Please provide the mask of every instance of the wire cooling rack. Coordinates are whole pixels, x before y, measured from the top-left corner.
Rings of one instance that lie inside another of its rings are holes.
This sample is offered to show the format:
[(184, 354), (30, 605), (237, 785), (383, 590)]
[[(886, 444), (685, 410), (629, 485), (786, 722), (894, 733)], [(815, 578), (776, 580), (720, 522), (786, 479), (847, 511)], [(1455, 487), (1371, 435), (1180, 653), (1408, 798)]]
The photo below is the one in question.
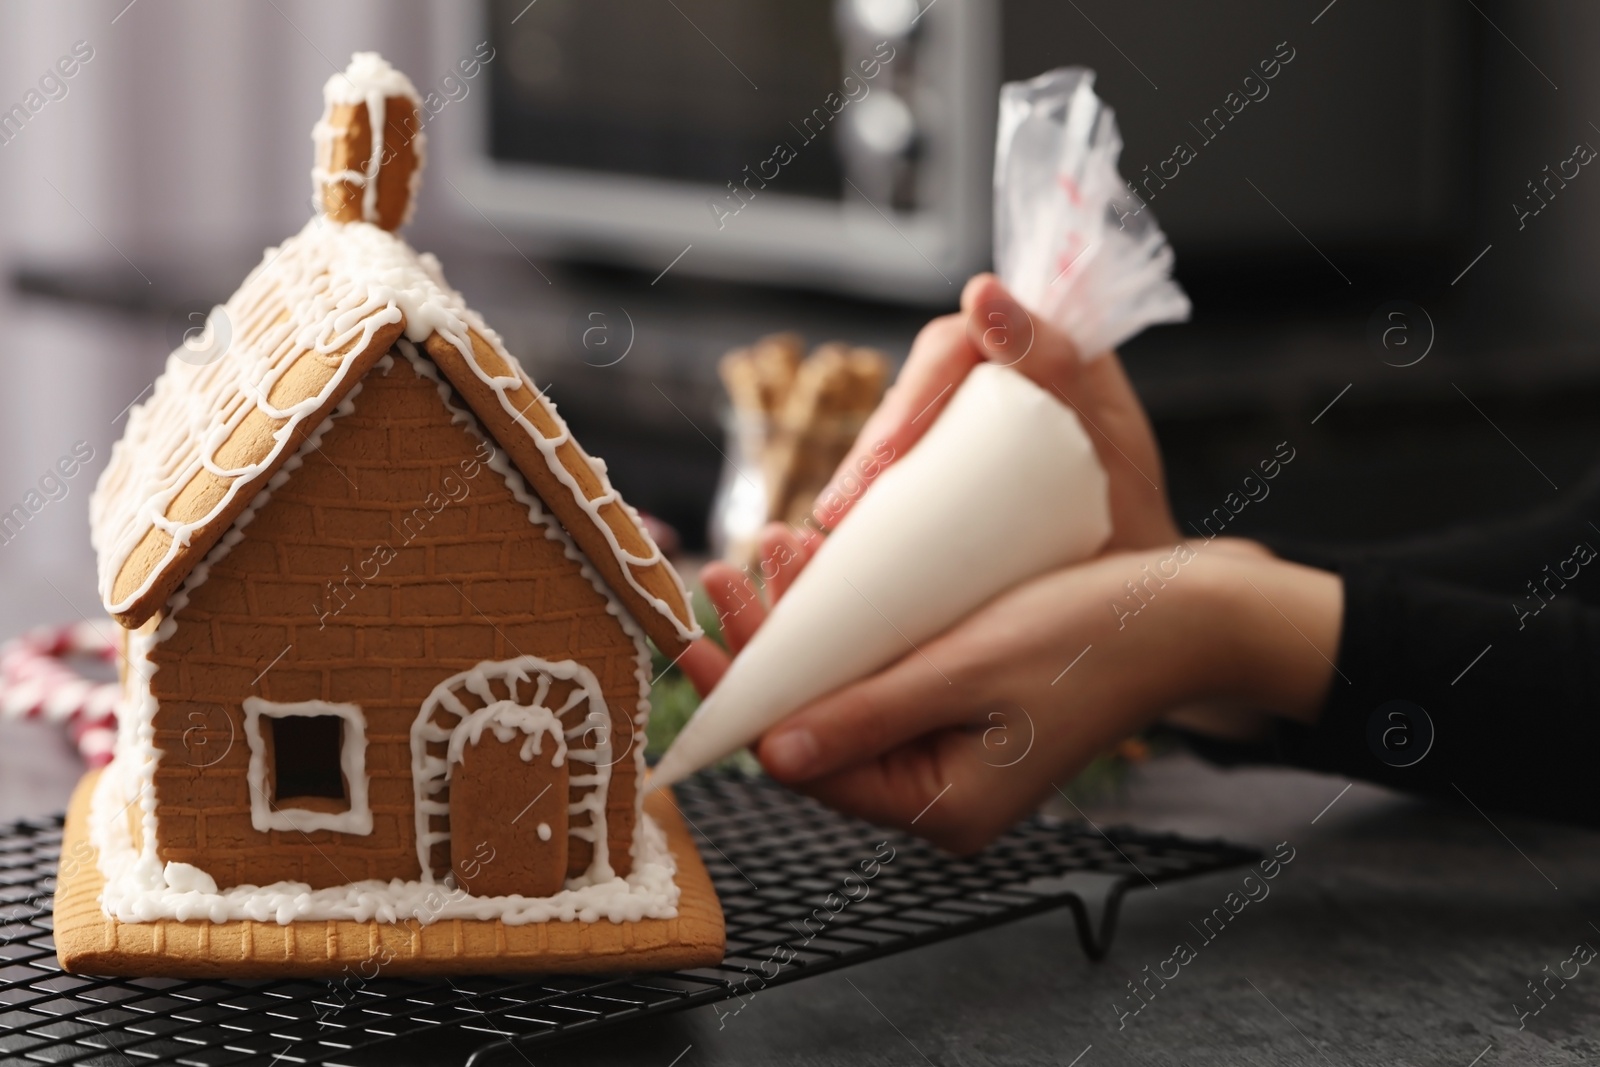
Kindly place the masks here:
[(473, 1063), (515, 1045), (522, 1049), (645, 1015), (746, 998), (761, 989), (1064, 906), (1072, 909), (1083, 950), (1096, 960), (1107, 952), (1125, 892), (1252, 862), (1261, 855), (1252, 848), (1119, 828), (1098, 829), (1036, 816), (972, 859), (956, 860), (910, 838), (842, 817), (765, 779), (708, 773), (676, 787), (679, 804), (696, 835), (726, 912), (728, 945), (721, 965), (688, 971), (620, 977), (478, 977), (454, 979), (293, 980), (249, 981), (85, 978), (60, 972), (51, 940), (51, 896), (61, 837), (61, 820), (0, 825), (0, 1061), (63, 1064), (393, 1064), (399, 1041), (443, 1034), (460, 1062)]

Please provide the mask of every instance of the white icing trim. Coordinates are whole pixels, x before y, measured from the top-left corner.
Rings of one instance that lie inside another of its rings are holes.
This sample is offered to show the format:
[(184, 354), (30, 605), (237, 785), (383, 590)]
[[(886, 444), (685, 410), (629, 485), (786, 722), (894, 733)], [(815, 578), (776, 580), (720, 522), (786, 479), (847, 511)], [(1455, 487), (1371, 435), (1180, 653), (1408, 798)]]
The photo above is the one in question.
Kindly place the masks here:
[(199, 868), (192, 865), (175, 861), (170, 861), (165, 865), (163, 873), (168, 886), (179, 892), (194, 892), (214, 894), (219, 892), (217, 885), (211, 876)]
[(323, 88), (324, 102), (351, 105), (365, 102), (374, 94), (384, 97), (404, 97), (420, 103), (421, 99), (413, 84), (405, 74), (390, 64), (377, 51), (353, 52), (350, 62), (344, 71), (330, 76)]
[[(592, 842), (594, 855), (587, 871), (570, 885), (587, 884), (615, 877), (609, 858), (605, 802), (610, 780), (611, 757), (610, 716), (598, 680), (589, 669), (571, 660), (551, 661), (530, 654), (504, 661), (486, 661), (441, 681), (425, 700), (410, 730), (417, 857), (424, 882), (444, 881), (447, 873), (432, 869), (433, 846), (450, 839), (450, 832), (432, 829), (434, 817), (449, 817), (449, 803), (437, 798), (448, 789), (454, 765), (460, 763), (465, 743), (476, 743), (486, 723), (502, 715), (525, 714), (530, 725), (549, 730), (558, 738), (560, 756), (594, 765), (589, 774), (569, 774), (568, 787), (593, 787), (582, 799), (568, 803), (569, 815), (590, 814), (588, 826), (568, 825), (569, 836)], [(490, 685), (498, 680), (514, 693), (521, 683), (533, 682), (536, 688), (529, 706), (498, 699)], [(552, 709), (545, 704), (553, 679), (575, 683), (561, 707)], [(560, 717), (586, 701), (590, 710), (580, 722), (564, 728)], [(601, 730), (593, 748), (575, 747), (568, 742), (597, 729)], [(487, 706), (470, 713), (456, 693), (467, 691)], [(525, 745), (520, 757), (528, 761), (542, 735), (536, 731)], [(449, 742), (445, 759), (428, 755), (427, 745)], [(458, 722), (435, 723), (440, 716), (453, 716)], [(502, 741), (513, 739), (509, 730)]]
[(283, 881), (264, 886), (239, 886), (213, 893), (203, 880), (182, 873), (173, 885), (133, 847), (127, 822), (121, 818), (128, 806), (125, 777), (115, 763), (104, 771), (92, 798), (91, 839), (107, 881), (101, 900), (105, 912), (123, 922), (147, 922), (163, 919), (220, 923), (241, 920), (280, 923), (335, 920), (389, 923), (416, 922), (423, 925), (452, 919), (497, 920), (509, 926), (553, 921), (620, 922), (676, 918), (680, 891), (674, 880), (676, 865), (661, 828), (647, 816), (641, 819), (635, 841), (635, 864), (632, 874), (538, 898), (518, 896), (476, 897), (436, 882), (367, 880), (317, 890), (304, 883)]
[(520, 732), (525, 739), (519, 753), (522, 762), (532, 762), (534, 757), (543, 755), (543, 740), (548, 736), (554, 744), (551, 767), (562, 767), (567, 757), (566, 741), (557, 712), (541, 705), (527, 706), (504, 700), (494, 702), (472, 713), (452, 730), (449, 737), (447, 760), (450, 765), (463, 762), (466, 746), (477, 746), (486, 727), (500, 743), (510, 744)]
[[(328, 830), (357, 835), (371, 835), (373, 827), (365, 762), (366, 746), (365, 717), (359, 705), (315, 700), (280, 704), (253, 696), (244, 699), (245, 731), (250, 753), (248, 770), (253, 828), (259, 832)], [(349, 807), (343, 812), (324, 812), (281, 806), (268, 783), (261, 718), (335, 716), (344, 720), (340, 745), (340, 765), (345, 782)]]

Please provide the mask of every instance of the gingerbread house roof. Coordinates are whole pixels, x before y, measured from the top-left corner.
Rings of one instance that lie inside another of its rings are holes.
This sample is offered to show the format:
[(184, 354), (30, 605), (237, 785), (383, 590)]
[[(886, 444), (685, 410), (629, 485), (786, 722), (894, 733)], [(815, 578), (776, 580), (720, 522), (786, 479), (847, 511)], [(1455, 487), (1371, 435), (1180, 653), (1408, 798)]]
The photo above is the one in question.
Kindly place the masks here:
[(585, 454), (550, 402), (480, 316), (445, 282), (435, 257), (418, 253), (390, 230), (409, 217), (422, 155), (416, 94), (403, 77), (371, 53), (358, 55), (325, 89), (326, 111), (314, 134), (318, 147), (314, 178), (325, 213), (265, 256), (227, 303), (213, 310), (203, 334), (174, 350), (148, 401), (134, 408), (89, 506), (103, 604), (124, 626), (137, 627), (160, 611), (177, 588), (258, 497), (289, 476), (283, 466), (352, 394), (367, 371), (403, 336), (421, 346), (647, 634), (672, 657), (699, 635), (685, 587), (632, 510), (609, 483), (603, 462)]

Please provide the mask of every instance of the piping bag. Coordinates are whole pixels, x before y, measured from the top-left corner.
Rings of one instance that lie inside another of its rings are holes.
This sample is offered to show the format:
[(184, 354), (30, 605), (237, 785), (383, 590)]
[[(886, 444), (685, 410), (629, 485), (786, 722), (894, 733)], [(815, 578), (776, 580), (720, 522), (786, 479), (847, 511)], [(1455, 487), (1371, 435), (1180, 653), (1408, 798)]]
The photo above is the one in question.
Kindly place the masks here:
[[(971, 371), (923, 437), (876, 479), (813, 557), (654, 769), (648, 788), (664, 787), (749, 745), (771, 726), (810, 702), (910, 655), (983, 604), (1028, 579), (1092, 556), (1111, 535), (1107, 476), (1073, 409), (1014, 368), (986, 362)], [(1171, 277), (1173, 253), (1151, 213), (1117, 174), (1121, 142), (1113, 112), (1094, 94), (1092, 70), (1064, 68), (1001, 89), (995, 171), (994, 259), (999, 276), (1026, 309), (1063, 329), (1089, 358), (1097, 358), (1152, 323), (1186, 320), (1190, 303)]]

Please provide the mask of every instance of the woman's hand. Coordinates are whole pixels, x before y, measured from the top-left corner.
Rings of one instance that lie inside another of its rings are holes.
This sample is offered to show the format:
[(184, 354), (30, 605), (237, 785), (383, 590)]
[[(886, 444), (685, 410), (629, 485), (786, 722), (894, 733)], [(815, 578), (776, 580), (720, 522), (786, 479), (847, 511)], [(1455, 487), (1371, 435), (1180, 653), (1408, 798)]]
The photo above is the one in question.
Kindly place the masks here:
[[(1113, 532), (1106, 555), (1019, 586), (883, 671), (816, 701), (768, 731), (756, 751), (771, 775), (845, 812), (914, 831), (958, 853), (977, 849), (1035, 807), (1057, 781), (1069, 778), (1100, 753), (1163, 716), (1202, 731), (1238, 736), (1261, 725), (1260, 709), (1310, 721), (1321, 706), (1331, 676), (1342, 612), (1342, 587), (1337, 576), (1281, 562), (1257, 544), (1227, 540), (1182, 544), (1170, 512), (1154, 434), (1114, 352), (1085, 364), (1068, 337), (1028, 315), (991, 275), (967, 284), (960, 314), (936, 319), (921, 331), (894, 387), (870, 419), (813, 513), (825, 529), (838, 523), (889, 457), (902, 456), (925, 431), (967, 373), (983, 359), (1011, 365), (1076, 409), (1108, 473)], [(748, 573), (713, 562), (701, 574), (735, 655), (764, 621), (768, 605)], [(821, 543), (821, 534), (772, 525), (762, 535), (757, 556), (767, 598), (775, 603)], [(702, 695), (712, 689), (728, 666), (727, 652), (703, 639), (679, 661)]]
[[(1342, 586), (1336, 576), (1245, 551), (1221, 551), (1203, 542), (1138, 553), (1116, 553), (1052, 573), (1017, 588), (885, 670), (811, 704), (766, 733), (756, 753), (772, 776), (844, 812), (915, 832), (954, 852), (975, 851), (1037, 806), (1057, 782), (1069, 778), (1099, 754), (1175, 707), (1216, 700), (1239, 701), (1302, 720), (1314, 718), (1332, 678), (1342, 611)], [(758, 602), (739, 611), (727, 632), (736, 651), (765, 615)], [(711, 588), (721, 607), (730, 587)]]
[(825, 529), (837, 526), (864, 489), (887, 465), (881, 457), (902, 457), (923, 434), (969, 372), (984, 360), (1014, 367), (1077, 412), (1107, 472), (1113, 533), (1107, 549), (1140, 549), (1175, 544), (1180, 538), (1168, 505), (1159, 451), (1150, 424), (1114, 352), (1086, 362), (1071, 340), (1051, 324), (1030, 315), (991, 273), (973, 277), (962, 290), (961, 313), (934, 319), (918, 335), (893, 387), (866, 423), (828, 488), (820, 495), (813, 515)]
[[(919, 332), (894, 385), (863, 427), (828, 489), (820, 493), (812, 514), (821, 529), (836, 527), (870, 483), (920, 438), (967, 374), (985, 360), (1014, 367), (1077, 411), (1106, 471), (1113, 531), (1106, 550), (1154, 548), (1181, 540), (1168, 504), (1160, 455), (1151, 426), (1114, 352), (1085, 363), (1073, 342), (1056, 328), (1031, 316), (991, 273), (970, 278), (961, 295), (962, 312), (934, 319)], [(751, 575), (718, 561), (702, 569), (701, 579), (716, 606), (729, 651), (736, 654), (766, 615), (761, 595)], [(756, 565), (770, 600), (782, 593), (821, 543), (821, 534), (810, 525), (794, 529), (772, 523), (759, 539)], [(704, 697), (728, 669), (728, 653), (710, 639), (701, 639), (678, 662)]]

